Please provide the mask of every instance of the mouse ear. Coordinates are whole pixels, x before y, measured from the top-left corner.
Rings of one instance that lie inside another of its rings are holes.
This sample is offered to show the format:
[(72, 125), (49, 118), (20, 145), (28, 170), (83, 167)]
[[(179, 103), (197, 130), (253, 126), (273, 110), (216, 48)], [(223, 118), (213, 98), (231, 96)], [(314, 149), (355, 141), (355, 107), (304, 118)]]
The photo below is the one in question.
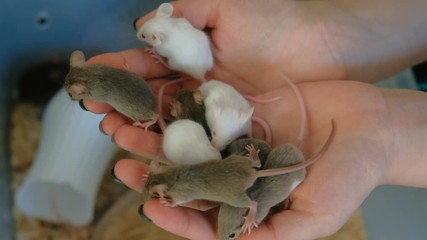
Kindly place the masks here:
[(159, 32), (153, 32), (150, 37), (151, 37), (151, 42), (152, 46), (157, 46), (161, 44), (163, 40), (163, 34)]
[(79, 95), (83, 94), (86, 90), (86, 88), (82, 83), (76, 82), (78, 83), (74, 83), (69, 87), (69, 91), (75, 95)]
[(164, 198), (168, 190), (168, 186), (165, 184), (159, 184), (152, 186), (150, 190), (148, 190), (152, 193), (157, 193), (157, 194), (160, 198)]
[(196, 89), (193, 93), (193, 97), (196, 103), (200, 105), (203, 104), (204, 97), (201, 92), (201, 91), (197, 89), (197, 91)]
[(172, 106), (170, 114), (174, 117), (177, 118), (182, 114), (182, 104), (178, 101), (174, 99), (172, 101)]
[(83, 52), (79, 50), (72, 52), (71, 56), (70, 57), (70, 67), (80, 67), (84, 65), (86, 60)]
[(168, 17), (172, 16), (173, 12), (173, 5), (169, 3), (164, 3), (160, 5), (156, 13), (156, 17)]

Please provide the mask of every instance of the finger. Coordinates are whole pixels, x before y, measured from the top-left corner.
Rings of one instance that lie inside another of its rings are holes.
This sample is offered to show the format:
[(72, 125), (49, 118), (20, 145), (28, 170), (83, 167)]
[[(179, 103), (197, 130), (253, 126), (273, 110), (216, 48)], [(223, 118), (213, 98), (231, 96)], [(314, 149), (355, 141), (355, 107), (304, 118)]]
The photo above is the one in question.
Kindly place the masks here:
[[(215, 10), (217, 6), (217, 1), (213, 0), (179, 0), (181, 1), (170, 2), (173, 4), (174, 8), (173, 16), (178, 17), (183, 17), (187, 19), (193, 26), (199, 29), (203, 29), (207, 27), (212, 28), (214, 27), (215, 17), (216, 15)], [(145, 22), (154, 17), (156, 10), (155, 10), (140, 18), (135, 24), (138, 30)]]
[(199, 211), (181, 207), (166, 207), (160, 204), (158, 200), (149, 200), (144, 205), (144, 214), (154, 222), (158, 226), (168, 231), (177, 235), (191, 239), (197, 239), (212, 240), (216, 239), (216, 232), (212, 224), (213, 220), (207, 215)]
[(201, 211), (206, 211), (219, 207), (219, 203), (205, 200), (194, 200), (188, 203), (180, 204), (180, 206), (188, 208), (190, 208)]
[(103, 119), (100, 124), (100, 129), (106, 134), (110, 136), (115, 132), (116, 132), (118, 128), (126, 124), (131, 124), (132, 121), (118, 112), (114, 111), (112, 111), (105, 115)]
[(90, 100), (84, 100), (83, 103), (85, 109), (89, 111), (97, 114), (106, 113), (112, 111), (113, 109), (111, 106), (105, 103), (98, 102)]
[[(315, 214), (307, 212), (292, 210), (287, 210), (272, 216), (272, 217), (268, 223), (262, 225), (262, 227), (252, 232), (250, 237), (244, 236), (241, 240), (252, 239), (276, 239), (277, 235), (289, 240), (312, 239), (328, 236), (338, 230), (335, 223), (334, 218), (325, 214)], [(266, 234), (271, 235), (266, 237)]]
[(138, 155), (148, 157), (155, 157), (162, 156), (162, 152), (161, 148), (162, 144), (161, 135), (151, 131), (146, 131), (138, 127), (133, 126), (125, 124), (117, 129), (114, 134), (113, 137), (114, 142), (120, 147), (128, 151), (130, 151)]
[(148, 169), (148, 165), (139, 161), (131, 159), (122, 159), (115, 164), (114, 171), (116, 177), (122, 181), (125, 185), (134, 190), (141, 193), (144, 186), (144, 182), (142, 180), (142, 178), (143, 174), (147, 173)]
[(141, 48), (136, 49), (132, 49), (113, 53), (106, 53), (95, 56), (89, 59), (88, 62), (90, 64), (104, 64), (113, 67), (130, 71), (138, 74), (147, 79), (150, 78), (155, 78), (165, 76), (171, 73), (171, 70), (165, 67), (164, 65), (156, 63), (155, 59), (146, 52)]

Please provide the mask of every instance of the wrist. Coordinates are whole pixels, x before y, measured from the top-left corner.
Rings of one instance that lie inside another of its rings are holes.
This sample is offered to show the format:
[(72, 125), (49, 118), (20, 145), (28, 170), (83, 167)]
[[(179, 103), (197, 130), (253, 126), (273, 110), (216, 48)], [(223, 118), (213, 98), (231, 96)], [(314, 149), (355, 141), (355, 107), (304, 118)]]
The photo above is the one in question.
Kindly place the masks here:
[(425, 143), (427, 135), (427, 94), (419, 91), (401, 90), (384, 90), (385, 99), (389, 108), (390, 118), (389, 136), (387, 146), (388, 151), (387, 166), (382, 182), (384, 184), (390, 184), (417, 187), (427, 187), (427, 150), (425, 147)]
[(425, 24), (427, 17), (424, 12), (426, 4), (424, 0), (409, 0), (402, 4), (401, 0), (345, 1), (312, 2), (313, 7), (315, 7), (324, 26), (324, 36), (335, 56), (337, 61), (343, 64), (347, 74), (346, 79), (373, 82), (385, 79), (392, 75), (427, 59), (427, 28)]

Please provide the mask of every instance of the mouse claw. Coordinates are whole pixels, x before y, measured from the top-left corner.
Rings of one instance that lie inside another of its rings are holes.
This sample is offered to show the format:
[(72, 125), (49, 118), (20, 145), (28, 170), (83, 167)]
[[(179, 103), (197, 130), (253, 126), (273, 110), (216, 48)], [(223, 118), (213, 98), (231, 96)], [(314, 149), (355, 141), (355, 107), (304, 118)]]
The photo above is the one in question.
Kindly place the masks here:
[(252, 228), (256, 227), (257, 229), (258, 227), (257, 223), (256, 225), (254, 218), (253, 220), (250, 220), (250, 217), (244, 217), (245, 221), (246, 222), (242, 225), (242, 229), (241, 230), (243, 234), (247, 233), (249, 236), (251, 233)]
[(258, 225), (254, 223), (252, 224), (247, 224), (245, 223), (242, 227), (241, 231), (242, 231), (243, 234), (246, 234), (246, 232), (249, 236), (251, 233), (251, 231), (253, 227), (258, 227)]

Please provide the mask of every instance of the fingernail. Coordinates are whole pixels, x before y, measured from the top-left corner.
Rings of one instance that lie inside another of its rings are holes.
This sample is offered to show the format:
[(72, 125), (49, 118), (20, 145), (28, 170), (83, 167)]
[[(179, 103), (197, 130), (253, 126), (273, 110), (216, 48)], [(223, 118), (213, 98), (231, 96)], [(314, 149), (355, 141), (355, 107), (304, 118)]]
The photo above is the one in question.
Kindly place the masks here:
[(136, 23), (139, 19), (139, 17), (137, 17), (133, 22), (133, 27), (136, 31), (137, 30)]
[(117, 145), (116, 141), (115, 140), (115, 134), (114, 132), (111, 136), (111, 142), (116, 145)]
[(145, 215), (143, 211), (143, 206), (144, 206), (143, 204), (139, 206), (138, 211), (139, 216), (145, 221), (150, 222), (152, 222), (152, 220)]
[(103, 129), (102, 125), (102, 121), (100, 121), (99, 126), (99, 130), (102, 134), (107, 135)]
[(116, 177), (115, 172), (115, 166), (113, 166), (110, 172), (110, 174), (114, 181), (120, 184), (123, 184), (123, 182), (119, 179)]
[(86, 107), (84, 105), (83, 100), (79, 100), (79, 105), (83, 110), (88, 111)]

